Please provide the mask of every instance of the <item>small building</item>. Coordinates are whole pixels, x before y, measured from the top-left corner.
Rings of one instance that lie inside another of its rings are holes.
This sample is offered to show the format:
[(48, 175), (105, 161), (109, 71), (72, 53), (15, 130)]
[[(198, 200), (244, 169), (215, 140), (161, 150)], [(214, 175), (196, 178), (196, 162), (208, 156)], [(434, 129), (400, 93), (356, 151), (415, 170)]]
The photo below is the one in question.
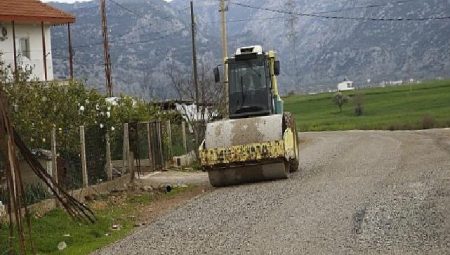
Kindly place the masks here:
[(337, 85), (338, 92), (339, 91), (350, 91), (355, 90), (354, 86), (353, 85), (353, 81), (350, 81), (346, 80), (342, 82)]
[(70, 75), (73, 79), (72, 50), (70, 36), (70, 24), (75, 22), (75, 16), (55, 8), (38, 0), (0, 0), (0, 51), (3, 54), (2, 59), (6, 66), (10, 66), (13, 72), (17, 73), (18, 69), (31, 68), (32, 72), (30, 78), (42, 81), (49, 81), (53, 80), (53, 69), (51, 43), (51, 27), (58, 25), (67, 25), (68, 29), (68, 55)]
[(217, 112), (211, 112), (211, 105), (207, 104), (200, 103), (197, 112), (197, 106), (194, 101), (184, 100), (169, 100), (163, 102), (153, 103), (154, 106), (158, 107), (161, 111), (166, 112), (175, 112), (179, 113), (184, 120), (188, 122), (197, 121), (209, 121), (213, 118), (219, 117)]

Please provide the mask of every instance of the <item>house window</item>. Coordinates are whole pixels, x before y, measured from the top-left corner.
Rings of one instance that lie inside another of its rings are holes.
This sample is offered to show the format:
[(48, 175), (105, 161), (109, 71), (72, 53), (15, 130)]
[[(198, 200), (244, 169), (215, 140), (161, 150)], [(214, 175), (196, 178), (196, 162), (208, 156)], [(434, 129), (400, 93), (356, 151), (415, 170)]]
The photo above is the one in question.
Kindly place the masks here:
[(30, 43), (29, 38), (20, 38), (19, 41), (19, 47), (20, 55), (28, 58), (29, 60), (30, 58)]

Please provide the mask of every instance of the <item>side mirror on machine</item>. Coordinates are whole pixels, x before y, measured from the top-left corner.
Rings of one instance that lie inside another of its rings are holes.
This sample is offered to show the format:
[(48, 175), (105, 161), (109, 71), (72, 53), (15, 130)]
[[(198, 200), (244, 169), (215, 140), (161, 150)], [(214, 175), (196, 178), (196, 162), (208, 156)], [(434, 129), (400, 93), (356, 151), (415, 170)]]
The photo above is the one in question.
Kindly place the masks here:
[(279, 62), (278, 60), (274, 62), (274, 72), (275, 76), (278, 76), (280, 73), (280, 60)]
[(215, 67), (213, 71), (214, 73), (215, 82), (217, 83), (220, 82), (220, 73), (218, 65), (217, 67)]

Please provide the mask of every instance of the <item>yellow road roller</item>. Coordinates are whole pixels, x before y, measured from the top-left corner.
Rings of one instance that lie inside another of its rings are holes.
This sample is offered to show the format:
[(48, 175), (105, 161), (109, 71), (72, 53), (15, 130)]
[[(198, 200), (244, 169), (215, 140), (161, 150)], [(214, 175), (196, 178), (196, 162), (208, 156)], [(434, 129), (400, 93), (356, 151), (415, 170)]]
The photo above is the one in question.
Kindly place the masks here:
[[(298, 157), (299, 152), (298, 137), (295, 121), (292, 114), (283, 111), (283, 100), (280, 98), (276, 76), (280, 74), (280, 64), (274, 51), (264, 52), (261, 46), (251, 46), (238, 48), (234, 56), (226, 59), (226, 63), (228, 71), (228, 108), (229, 118), (207, 124), (205, 138), (199, 149), (199, 155), (202, 168), (207, 171), (211, 185), (215, 187), (219, 187), (250, 182), (288, 178), (290, 172), (297, 171), (299, 162)], [(214, 69), (216, 83), (220, 80), (218, 69)]]

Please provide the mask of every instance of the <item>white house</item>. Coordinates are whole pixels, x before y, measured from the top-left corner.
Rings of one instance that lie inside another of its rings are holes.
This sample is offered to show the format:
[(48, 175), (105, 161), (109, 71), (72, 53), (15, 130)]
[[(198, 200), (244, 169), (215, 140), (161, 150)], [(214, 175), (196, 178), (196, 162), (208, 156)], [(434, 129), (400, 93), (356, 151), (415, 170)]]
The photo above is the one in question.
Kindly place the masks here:
[[(2, 59), (8, 67), (9, 65), (14, 72), (21, 68), (31, 67), (32, 71), (31, 78), (43, 81), (49, 81), (53, 80), (53, 71), (51, 41), (51, 27), (57, 25), (68, 25), (68, 34), (70, 35), (70, 24), (75, 22), (75, 16), (55, 8), (38, 0), (0, 0), (0, 51), (3, 54)], [(68, 45), (69, 57), (70, 66), (72, 66), (72, 53)], [(69, 37), (69, 46), (70, 44), (70, 36)]]
[(350, 91), (355, 89), (353, 85), (353, 81), (348, 81), (346, 80), (340, 83), (338, 83), (337, 87), (338, 91)]
[(204, 112), (203, 114), (202, 112), (202, 106), (197, 109), (197, 105), (194, 103), (189, 104), (184, 102), (178, 102), (176, 103), (175, 104), (176, 110), (181, 114), (186, 121), (209, 121), (211, 117), (216, 117), (217, 113), (216, 112), (210, 113), (210, 109), (207, 108), (209, 107), (205, 107)]

